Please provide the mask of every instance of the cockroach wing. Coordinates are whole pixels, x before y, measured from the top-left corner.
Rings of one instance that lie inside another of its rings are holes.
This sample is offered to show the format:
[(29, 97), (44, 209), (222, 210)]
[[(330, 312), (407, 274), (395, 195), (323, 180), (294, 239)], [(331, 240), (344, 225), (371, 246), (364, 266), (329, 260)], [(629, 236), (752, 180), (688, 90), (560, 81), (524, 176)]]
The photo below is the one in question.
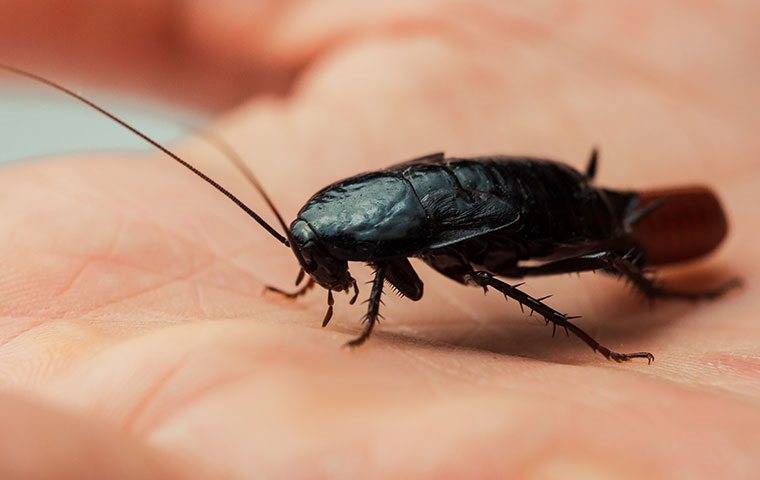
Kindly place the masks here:
[[(402, 174), (413, 187), (415, 194), (426, 214), (428, 227), (426, 249), (433, 249), (448, 246), (475, 237), (495, 232), (518, 223), (520, 216), (515, 197), (509, 191), (481, 182), (464, 187), (461, 180), (470, 180), (464, 171), (458, 172), (446, 165), (422, 163), (402, 170)], [(483, 178), (474, 172), (471, 176), (476, 180)]]
[(435, 231), (428, 247), (430, 250), (449, 246), (476, 237), (496, 232), (504, 229), (515, 228), (520, 224), (520, 213), (510, 202), (499, 196), (481, 192), (470, 192), (469, 198), (453, 197), (433, 205), (429, 210), (437, 220)]

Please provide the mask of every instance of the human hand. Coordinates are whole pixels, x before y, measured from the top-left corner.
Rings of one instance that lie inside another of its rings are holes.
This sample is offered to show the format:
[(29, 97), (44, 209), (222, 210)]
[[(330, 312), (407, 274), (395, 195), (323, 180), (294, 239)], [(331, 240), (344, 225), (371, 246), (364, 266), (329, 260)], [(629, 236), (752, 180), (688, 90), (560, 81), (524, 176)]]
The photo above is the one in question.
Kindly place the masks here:
[[(581, 168), (592, 144), (602, 145), (599, 183), (623, 188), (706, 182), (718, 191), (733, 223), (730, 237), (717, 256), (676, 271), (669, 282), (696, 287), (738, 274), (746, 279), (745, 288), (713, 303), (690, 305), (662, 302), (653, 311), (616, 280), (589, 275), (530, 280), (525, 289), (537, 295), (554, 293), (553, 306), (585, 317), (577, 322), (603, 343), (619, 351), (651, 350), (656, 363), (611, 364), (574, 338), (552, 337), (542, 321), (524, 316), (513, 302), (460, 286), (415, 263), (425, 284), (425, 298), (415, 303), (386, 296), (385, 319), (365, 347), (351, 351), (340, 346), (358, 332), (362, 310), (338, 299), (334, 321), (323, 331), (324, 292), (320, 290), (295, 303), (260, 294), (264, 284), (290, 285), (297, 272), (296, 260), (224, 198), (162, 156), (83, 155), (6, 167), (0, 173), (4, 221), (0, 226), (0, 364), (4, 429), (0, 429), (0, 472), (65, 472), (73, 478), (196, 477), (500, 477), (535, 478), (748, 477), (759, 468), (760, 327), (755, 319), (758, 256), (752, 243), (758, 180), (756, 21), (758, 10), (751, 2), (724, 9), (687, 2), (533, 3), (423, 1), (417, 2), (294, 2), (285, 7), (233, 2), (92, 2), (63, 0), (42, 7), (7, 1), (0, 19), (0, 48), (21, 66), (27, 58), (96, 81), (107, 82), (222, 111), (213, 126), (244, 156), (288, 219), (321, 186), (346, 176), (440, 149), (452, 154), (525, 153), (560, 159)], [(220, 156), (199, 140), (186, 140), (177, 151), (267, 215), (261, 201)], [(355, 264), (351, 272), (363, 281), (367, 269)], [(70, 15), (55, 15), (65, 4)]]

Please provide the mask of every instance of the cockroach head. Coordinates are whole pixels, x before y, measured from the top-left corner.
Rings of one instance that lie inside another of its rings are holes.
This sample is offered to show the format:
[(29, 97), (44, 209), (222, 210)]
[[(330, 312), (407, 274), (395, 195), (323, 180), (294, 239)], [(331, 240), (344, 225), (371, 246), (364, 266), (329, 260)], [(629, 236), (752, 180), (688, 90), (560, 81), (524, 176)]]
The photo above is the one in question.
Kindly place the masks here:
[(337, 258), (330, 254), (307, 222), (298, 218), (290, 226), (291, 247), (302, 268), (319, 284), (326, 289), (337, 291), (347, 290), (355, 283), (349, 272), (347, 261)]

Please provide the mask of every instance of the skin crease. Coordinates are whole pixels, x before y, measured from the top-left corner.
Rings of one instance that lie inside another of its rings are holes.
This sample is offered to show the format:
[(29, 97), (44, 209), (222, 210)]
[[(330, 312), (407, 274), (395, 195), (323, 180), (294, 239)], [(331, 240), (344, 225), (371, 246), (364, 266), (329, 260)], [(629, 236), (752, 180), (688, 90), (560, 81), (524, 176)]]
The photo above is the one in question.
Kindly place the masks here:
[[(555, 294), (549, 302), (565, 313), (585, 315), (576, 322), (604, 344), (619, 351), (652, 351), (656, 362), (609, 363), (575, 338), (551, 337), (551, 330), (497, 295), (460, 286), (414, 261), (425, 284), (425, 298), (415, 303), (386, 296), (385, 319), (367, 344), (354, 352), (340, 346), (359, 332), (362, 309), (337, 296), (335, 317), (328, 329), (319, 329), (326, 295), (322, 289), (295, 303), (260, 294), (265, 283), (289, 287), (297, 272), (296, 260), (228, 201), (160, 155), (78, 155), (20, 163), (0, 169), (0, 419), (0, 477), (41, 478), (54, 464), (60, 478), (344, 478), (369, 477), (480, 478), (751, 478), (760, 466), (760, 324), (756, 318), (760, 261), (756, 241), (760, 146), (757, 112), (760, 102), (756, 2), (553, 1), (527, 2), (474, 1), (354, 2), (55, 1), (34, 3), (16, 0), (0, 6), (0, 57), (58, 79), (76, 79), (144, 92), (217, 112), (213, 126), (243, 155), (289, 220), (315, 190), (336, 179), (440, 149), (457, 156), (499, 152), (544, 155), (582, 167), (592, 144), (601, 145), (600, 184), (638, 188), (704, 182), (716, 189), (730, 215), (732, 233), (719, 252), (704, 261), (668, 271), (664, 278), (682, 287), (698, 287), (740, 275), (746, 286), (711, 304), (658, 303), (653, 311), (621, 283), (597, 274), (529, 280), (524, 290), (535, 295)], [(271, 219), (252, 189), (204, 141), (188, 139), (177, 150)], [(354, 264), (352, 274), (367, 281), (367, 268)]]

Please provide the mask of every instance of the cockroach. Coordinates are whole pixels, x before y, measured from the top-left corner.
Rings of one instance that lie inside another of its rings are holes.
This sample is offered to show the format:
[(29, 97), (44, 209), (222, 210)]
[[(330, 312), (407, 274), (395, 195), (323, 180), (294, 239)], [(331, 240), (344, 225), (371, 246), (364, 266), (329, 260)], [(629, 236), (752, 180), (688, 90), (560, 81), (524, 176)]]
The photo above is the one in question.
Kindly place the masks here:
[(510, 284), (496, 277), (519, 279), (532, 276), (599, 271), (625, 279), (649, 299), (668, 298), (691, 300), (716, 298), (740, 283), (736, 278), (710, 290), (681, 292), (656, 282), (648, 272), (651, 268), (699, 258), (716, 249), (727, 234), (727, 219), (716, 194), (702, 186), (640, 192), (605, 188), (594, 185), (599, 153), (594, 148), (584, 173), (562, 163), (533, 157), (501, 156), (457, 158), (435, 153), (335, 182), (312, 195), (288, 227), (262, 185), (235, 152), (216, 136), (214, 140), (260, 193), (283, 230), (279, 232), (232, 193), (148, 135), (84, 97), (48, 79), (11, 66), (1, 65), (1, 69), (40, 82), (76, 99), (123, 126), (214, 187), (243, 210), (281, 244), (291, 249), (300, 266), (295, 293), (266, 287), (290, 298), (299, 297), (317, 284), (327, 290), (327, 311), (321, 326), (327, 326), (333, 314), (333, 292), (352, 291), (351, 305), (360, 293), (347, 262), (364, 262), (375, 269), (362, 332), (346, 344), (356, 348), (369, 338), (380, 315), (381, 296), (386, 282), (404, 297), (417, 301), (423, 297), (423, 283), (408, 260), (417, 257), (436, 271), (461, 284), (495, 290), (542, 316), (546, 323), (572, 333), (601, 355), (618, 363), (640, 357), (651, 363), (655, 357), (649, 352), (620, 353), (607, 348), (570, 321), (580, 317), (562, 314), (545, 302), (550, 296), (535, 298), (519, 288), (524, 283)]

